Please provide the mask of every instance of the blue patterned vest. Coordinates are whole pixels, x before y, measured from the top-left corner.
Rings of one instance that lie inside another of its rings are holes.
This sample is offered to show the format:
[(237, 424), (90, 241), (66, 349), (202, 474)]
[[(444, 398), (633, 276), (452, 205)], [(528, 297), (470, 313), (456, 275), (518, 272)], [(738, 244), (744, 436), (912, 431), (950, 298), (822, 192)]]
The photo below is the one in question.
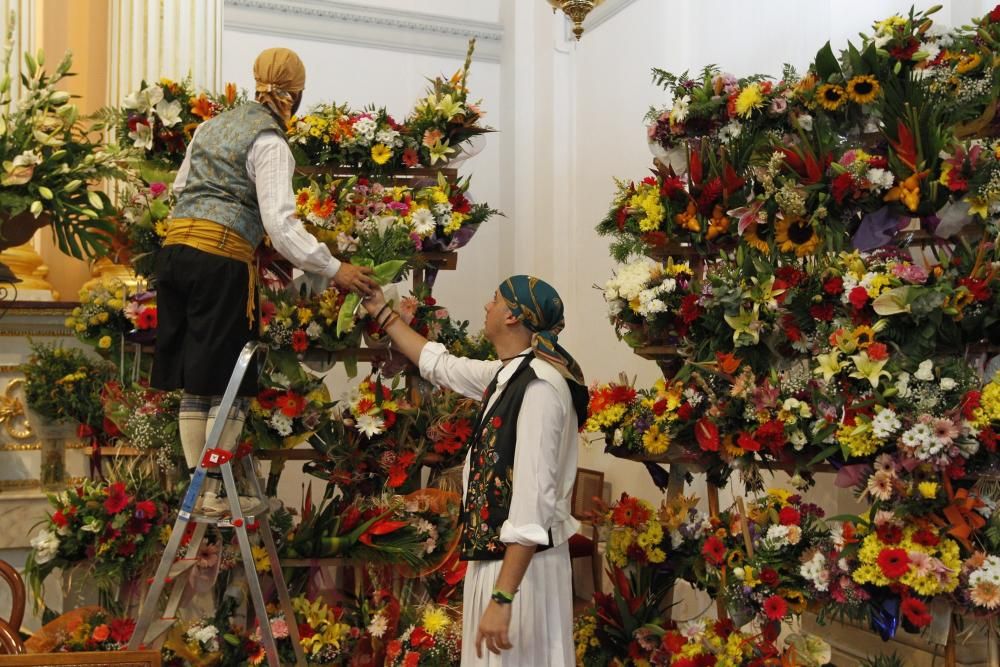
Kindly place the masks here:
[[(528, 384), (537, 377), (528, 359), (522, 362), (508, 381), (501, 395), (486, 412), (486, 406), (497, 385), (497, 378), (493, 379), (486, 392), (470, 448), (470, 468), (467, 492), (460, 519), (462, 534), (459, 550), (461, 560), (502, 560), (507, 546), (499, 539), (500, 528), (508, 517), (513, 488), (513, 470), (518, 418)], [(539, 546), (537, 550), (541, 551), (552, 547), (552, 535), (550, 530), (548, 545)]]
[(264, 235), (258, 204), (255, 184), (247, 175), (246, 163), (250, 149), (260, 132), (276, 131), (283, 137), (284, 130), (278, 120), (262, 104), (251, 102), (219, 115), (202, 124), (190, 146), (190, 168), (184, 188), (172, 213), (172, 218), (195, 218), (213, 221), (233, 230), (255, 247), (260, 243)]

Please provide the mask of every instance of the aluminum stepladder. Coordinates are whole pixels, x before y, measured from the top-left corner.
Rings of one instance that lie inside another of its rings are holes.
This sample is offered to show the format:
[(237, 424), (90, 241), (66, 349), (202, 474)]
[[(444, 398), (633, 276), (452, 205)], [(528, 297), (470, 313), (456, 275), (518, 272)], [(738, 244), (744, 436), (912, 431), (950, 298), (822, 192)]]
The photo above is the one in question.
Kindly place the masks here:
[[(288, 590), (283, 575), (268, 519), (270, 504), (264, 495), (249, 451), (227, 452), (216, 448), (241, 383), (253, 358), (265, 349), (260, 342), (251, 341), (242, 349), (218, 409), (217, 416), (206, 440), (201, 459), (185, 495), (170, 537), (140, 611), (128, 650), (137, 650), (146, 643), (147, 636), (151, 642), (168, 630), (177, 620), (175, 616), (186, 586), (186, 574), (196, 563), (199, 548), (209, 525), (235, 529), (248, 585), (270, 667), (280, 667), (280, 662), (251, 548), (248, 529), (255, 522), (269, 558), (271, 571), (298, 665), (304, 667), (306, 663)], [(231, 514), (224, 518), (208, 517), (193, 513), (209, 467), (217, 467), (221, 470)], [(245, 514), (241, 508), (232, 466), (233, 461), (241, 461), (258, 504)], [(187, 528), (190, 522), (197, 524), (183, 557), (175, 559)], [(167, 583), (173, 585), (161, 617), (154, 623), (161, 595)]]

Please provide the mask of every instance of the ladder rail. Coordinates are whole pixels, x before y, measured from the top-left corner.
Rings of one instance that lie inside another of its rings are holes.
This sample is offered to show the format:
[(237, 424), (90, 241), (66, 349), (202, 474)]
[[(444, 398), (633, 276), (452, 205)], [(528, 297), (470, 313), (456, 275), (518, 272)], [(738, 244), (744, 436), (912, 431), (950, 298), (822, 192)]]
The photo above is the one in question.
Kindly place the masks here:
[[(249, 341), (241, 351), (219, 405), (217, 415), (209, 432), (197, 467), (189, 484), (174, 524), (173, 530), (137, 618), (135, 629), (128, 645), (129, 650), (136, 650), (144, 645), (165, 588), (168, 583), (174, 586), (167, 601), (165, 612), (171, 618), (175, 614), (184, 589), (168, 579), (189, 522), (196, 518), (199, 523), (185, 553), (186, 558), (196, 557), (207, 526), (203, 520), (193, 516), (193, 511), (201, 492), (207, 473), (206, 458), (209, 452), (215, 449), (222, 435), (228, 415), (235, 402), (240, 385), (255, 355), (266, 350), (260, 341)], [(230, 519), (214, 522), (221, 527), (231, 527), (235, 530), (264, 647), (270, 667), (280, 667), (280, 661), (250, 543), (247, 520), (242, 511), (230, 458), (219, 463), (230, 506)], [(254, 517), (271, 564), (272, 573), (295, 653), (297, 666), (306, 664), (290, 599), (267, 516), (270, 512), (269, 506)], [(242, 457), (253, 492), (262, 502), (266, 502), (251, 456)]]

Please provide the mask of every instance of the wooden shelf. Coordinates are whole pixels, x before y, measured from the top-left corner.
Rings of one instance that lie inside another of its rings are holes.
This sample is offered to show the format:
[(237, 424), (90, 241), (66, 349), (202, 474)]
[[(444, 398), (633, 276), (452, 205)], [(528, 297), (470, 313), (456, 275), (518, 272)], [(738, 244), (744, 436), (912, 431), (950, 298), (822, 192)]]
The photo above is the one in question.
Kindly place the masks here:
[(675, 346), (661, 345), (652, 345), (633, 348), (633, 353), (645, 359), (654, 361), (679, 359), (681, 358)]
[(442, 251), (440, 252), (427, 252), (419, 253), (417, 258), (428, 267), (440, 270), (455, 270), (457, 267), (457, 262), (458, 256), (456, 251)]
[(453, 183), (458, 177), (457, 169), (448, 167), (434, 168), (411, 168), (395, 171), (388, 171), (381, 173), (374, 173), (369, 170), (360, 169), (356, 167), (325, 165), (323, 166), (296, 166), (296, 173), (308, 176), (317, 174), (334, 176), (349, 177), (355, 176), (368, 178), (376, 182), (388, 181), (394, 183), (405, 184), (409, 181), (420, 178), (436, 178), (440, 174)]

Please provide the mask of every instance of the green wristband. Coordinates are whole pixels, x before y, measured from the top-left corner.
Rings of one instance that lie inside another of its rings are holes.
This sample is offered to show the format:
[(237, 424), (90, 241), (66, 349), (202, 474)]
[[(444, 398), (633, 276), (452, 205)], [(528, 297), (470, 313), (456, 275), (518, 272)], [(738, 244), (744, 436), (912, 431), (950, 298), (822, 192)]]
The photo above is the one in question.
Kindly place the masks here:
[(509, 594), (495, 587), (492, 592), (491, 599), (495, 601), (500, 604), (511, 604), (514, 599), (514, 594)]

